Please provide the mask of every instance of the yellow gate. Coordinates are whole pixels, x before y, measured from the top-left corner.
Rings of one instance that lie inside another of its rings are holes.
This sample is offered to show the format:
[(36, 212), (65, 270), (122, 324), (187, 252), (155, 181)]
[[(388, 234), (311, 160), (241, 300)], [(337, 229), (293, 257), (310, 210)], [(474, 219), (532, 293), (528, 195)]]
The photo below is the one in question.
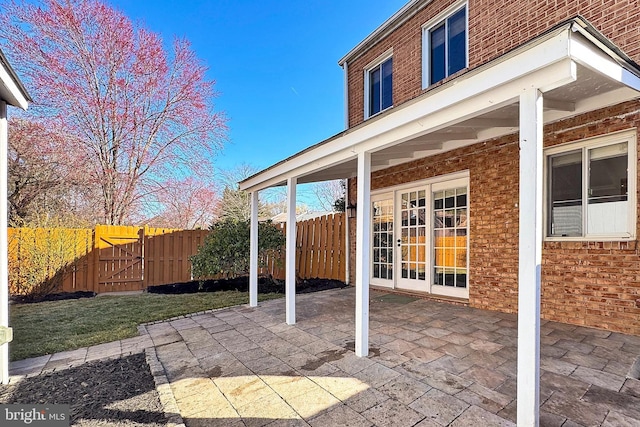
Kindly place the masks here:
[(141, 227), (125, 226), (96, 226), (94, 239), (95, 245), (94, 249), (96, 260), (95, 283), (97, 287), (94, 292), (134, 291), (144, 289), (143, 282), (143, 242), (144, 231)]

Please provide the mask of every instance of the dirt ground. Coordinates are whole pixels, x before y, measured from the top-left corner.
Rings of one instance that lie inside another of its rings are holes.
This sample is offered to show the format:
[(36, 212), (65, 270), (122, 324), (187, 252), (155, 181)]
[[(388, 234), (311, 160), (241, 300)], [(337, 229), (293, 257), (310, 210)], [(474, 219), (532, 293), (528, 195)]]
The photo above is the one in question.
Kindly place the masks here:
[(166, 426), (166, 421), (153, 379), (143, 353), (117, 359), (85, 363), (77, 367), (23, 379), (16, 384), (0, 388), (0, 404), (70, 404), (70, 418), (72, 426), (93, 427), (111, 426), (122, 427), (143, 426), (147, 427)]

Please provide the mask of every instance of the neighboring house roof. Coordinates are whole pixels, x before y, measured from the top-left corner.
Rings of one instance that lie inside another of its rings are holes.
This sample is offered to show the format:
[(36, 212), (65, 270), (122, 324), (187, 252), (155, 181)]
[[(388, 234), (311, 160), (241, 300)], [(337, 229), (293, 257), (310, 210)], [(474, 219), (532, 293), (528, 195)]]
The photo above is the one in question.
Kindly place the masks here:
[[(581, 16), (558, 24), (544, 33), (491, 61), (467, 71), (445, 83), (429, 90), (415, 98), (308, 148), (240, 182), (240, 189), (252, 191), (285, 184), (287, 177), (296, 176), (298, 183), (314, 182), (355, 176), (358, 151), (372, 152), (372, 170), (381, 169), (484, 140), (517, 132), (518, 128), (517, 99), (521, 84), (532, 85), (546, 92), (549, 114), (545, 114), (545, 121), (558, 120), (597, 108), (637, 98), (640, 90), (640, 67)], [(462, 134), (483, 135), (472, 138), (459, 136)], [(473, 131), (460, 133), (460, 129)]]
[(1, 50), (0, 51), (0, 98), (9, 104), (26, 110), (28, 107), (28, 103), (33, 101), (22, 83)]

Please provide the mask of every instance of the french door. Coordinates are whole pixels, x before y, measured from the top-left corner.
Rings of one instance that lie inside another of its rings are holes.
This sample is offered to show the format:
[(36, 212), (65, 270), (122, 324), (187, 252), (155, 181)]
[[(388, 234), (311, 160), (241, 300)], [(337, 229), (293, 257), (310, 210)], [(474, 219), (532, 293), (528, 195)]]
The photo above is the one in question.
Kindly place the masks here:
[(432, 251), (433, 257), (432, 262), (433, 270), (431, 293), (462, 298), (468, 298), (468, 213), (468, 186), (464, 179), (452, 182), (445, 182), (432, 185), (432, 201), (431, 199), (433, 223), (432, 227), (433, 245)]
[(394, 224), (393, 195), (385, 194), (372, 197), (372, 230), (373, 234), (372, 239), (372, 269), (371, 273), (372, 283), (381, 286), (389, 287), (393, 288), (394, 272), (394, 242), (393, 238), (394, 234)]
[(409, 190), (396, 192), (398, 225), (399, 230), (395, 237), (398, 263), (396, 263), (399, 274), (396, 283), (397, 288), (418, 291), (429, 291), (428, 284), (427, 244), (428, 237), (427, 192), (423, 186)]
[(380, 286), (464, 298), (468, 298), (468, 177), (437, 182), (425, 182), (410, 188), (405, 188), (372, 197), (372, 254), (371, 283)]

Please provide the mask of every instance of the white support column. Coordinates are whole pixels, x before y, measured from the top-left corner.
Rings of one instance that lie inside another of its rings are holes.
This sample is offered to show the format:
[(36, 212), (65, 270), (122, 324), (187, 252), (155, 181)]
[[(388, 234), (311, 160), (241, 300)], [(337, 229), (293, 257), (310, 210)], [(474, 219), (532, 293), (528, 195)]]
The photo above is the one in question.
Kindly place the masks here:
[(249, 288), (249, 303), (251, 307), (256, 307), (258, 304), (258, 238), (259, 240), (258, 231), (258, 206), (259, 204), (258, 191), (256, 190), (251, 193), (251, 205), (250, 228), (250, 265)]
[(350, 273), (351, 269), (350, 260), (350, 252), (351, 244), (350, 233), (350, 229), (349, 225), (350, 221), (348, 210), (346, 207), (350, 205), (349, 194), (349, 180), (345, 178), (345, 193), (344, 197), (345, 203), (344, 219), (345, 223), (345, 249), (345, 284), (348, 285), (350, 284)]
[(528, 88), (520, 96), (519, 102), (520, 114), (520, 161), (519, 214), (518, 337), (517, 380), (517, 426), (522, 427), (535, 427), (539, 426), (540, 320), (541, 269), (543, 226), (542, 222), (543, 158), (543, 96), (537, 88)]
[(371, 176), (371, 152), (358, 153), (357, 166), (357, 200), (356, 207), (357, 211), (356, 220), (356, 307), (355, 321), (356, 325), (355, 350), (358, 357), (368, 357), (369, 349), (369, 293), (370, 245), (370, 237), (371, 221), (370, 214), (371, 208), (370, 204)]
[(285, 282), (286, 304), (286, 323), (293, 326), (296, 322), (295, 303), (296, 280), (296, 192), (297, 178), (294, 177), (287, 180), (287, 212), (286, 235), (286, 258), (285, 262), (286, 272)]
[[(0, 326), (5, 327), (9, 327), (8, 276), (8, 184), (8, 138), (7, 115), (7, 105), (5, 101), (0, 100)], [(9, 344), (5, 343), (0, 346), (0, 383), (7, 384), (9, 380)]]

